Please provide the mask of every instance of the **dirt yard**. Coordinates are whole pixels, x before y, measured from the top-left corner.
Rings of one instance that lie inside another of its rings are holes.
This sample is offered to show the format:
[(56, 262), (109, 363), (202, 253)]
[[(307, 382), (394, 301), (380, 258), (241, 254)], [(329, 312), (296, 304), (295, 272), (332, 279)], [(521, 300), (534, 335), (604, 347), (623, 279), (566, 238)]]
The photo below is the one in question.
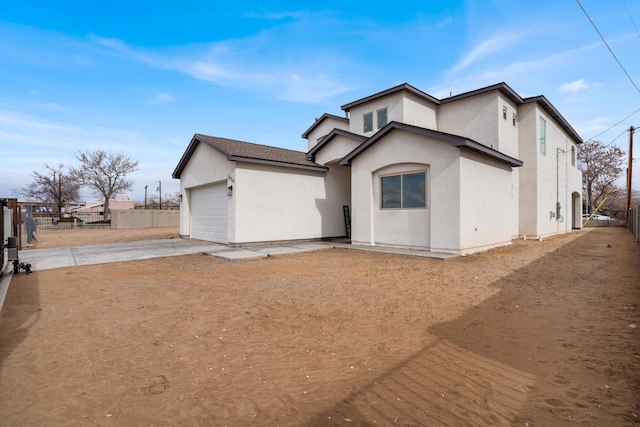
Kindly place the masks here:
[[(0, 318), (0, 421), (5, 426), (66, 425), (128, 426), (200, 425), (257, 426), (623, 426), (640, 423), (640, 320), (640, 247), (623, 228), (594, 228), (544, 241), (515, 241), (513, 246), (447, 261), (340, 249), (233, 262), (200, 255), (50, 270), (14, 276)], [(50, 242), (95, 243), (125, 239), (121, 230), (86, 231), (75, 230), (68, 234), (41, 234), (37, 247), (49, 247)], [(175, 237), (177, 230), (163, 230), (165, 237)]]

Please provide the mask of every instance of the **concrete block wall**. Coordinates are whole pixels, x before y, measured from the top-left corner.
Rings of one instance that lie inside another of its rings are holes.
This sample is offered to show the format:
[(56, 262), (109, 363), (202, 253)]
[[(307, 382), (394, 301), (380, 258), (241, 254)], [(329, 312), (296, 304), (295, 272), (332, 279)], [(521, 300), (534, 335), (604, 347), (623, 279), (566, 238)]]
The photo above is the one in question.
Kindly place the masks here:
[(180, 210), (111, 210), (111, 228), (147, 228), (170, 227), (179, 227), (180, 223)]

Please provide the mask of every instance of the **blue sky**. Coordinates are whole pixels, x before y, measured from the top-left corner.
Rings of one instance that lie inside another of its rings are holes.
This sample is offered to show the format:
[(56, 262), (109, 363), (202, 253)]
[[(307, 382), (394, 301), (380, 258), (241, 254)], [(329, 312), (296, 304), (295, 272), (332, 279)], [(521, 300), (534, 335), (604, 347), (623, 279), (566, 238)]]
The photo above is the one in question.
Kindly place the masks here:
[[(409, 1), (396, 4), (354, 1), (296, 2), (126, 1), (96, 2), (92, 1), (4, 0), (0, 9), (0, 197), (14, 196), (13, 190), (31, 183), (33, 171), (44, 171), (44, 164), (75, 166), (74, 153), (81, 149), (120, 152), (140, 162), (140, 170), (130, 177), (136, 182), (131, 197), (142, 201), (146, 184), (152, 192), (162, 180), (163, 193), (179, 191), (179, 182), (170, 176), (195, 132), (304, 151), (308, 145), (300, 136), (322, 113), (343, 114), (339, 106), (404, 82), (440, 98), (504, 81), (524, 97), (544, 94), (585, 140), (596, 136), (640, 108), (640, 94), (609, 52), (576, 1), (541, 0), (535, 3), (519, 0), (451, 1)], [(581, 0), (581, 3), (635, 83), (640, 86), (640, 4), (639, 0)], [(628, 149), (628, 127), (640, 126), (640, 112), (596, 138)], [(640, 165), (635, 162), (634, 185), (639, 186)], [(89, 200), (95, 195), (84, 189), (81, 196)]]

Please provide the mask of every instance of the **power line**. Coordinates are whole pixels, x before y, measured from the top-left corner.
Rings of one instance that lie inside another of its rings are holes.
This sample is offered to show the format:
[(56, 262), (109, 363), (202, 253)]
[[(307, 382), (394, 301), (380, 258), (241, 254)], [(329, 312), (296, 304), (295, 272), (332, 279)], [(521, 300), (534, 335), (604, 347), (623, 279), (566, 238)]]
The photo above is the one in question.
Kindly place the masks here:
[(604, 145), (607, 147), (609, 147), (614, 142), (620, 138), (628, 132), (628, 129), (625, 129), (624, 131), (620, 133), (620, 134), (607, 144)]
[(640, 32), (639, 32), (634, 20), (632, 16), (628, 6), (626, 0), (623, 0), (626, 9), (630, 19), (639, 38), (640, 38)]
[(640, 112), (640, 108), (639, 108), (618, 122), (596, 135), (586, 140), (587, 142), (593, 140), (603, 134), (609, 131), (625, 121), (631, 117), (639, 112)]
[(622, 64), (618, 59), (613, 51), (590, 17), (580, 2), (580, 0), (576, 0), (578, 4), (584, 13), (587, 18), (594, 28), (618, 64), (624, 72), (637, 91), (640, 93), (640, 89), (635, 83), (625, 68)]

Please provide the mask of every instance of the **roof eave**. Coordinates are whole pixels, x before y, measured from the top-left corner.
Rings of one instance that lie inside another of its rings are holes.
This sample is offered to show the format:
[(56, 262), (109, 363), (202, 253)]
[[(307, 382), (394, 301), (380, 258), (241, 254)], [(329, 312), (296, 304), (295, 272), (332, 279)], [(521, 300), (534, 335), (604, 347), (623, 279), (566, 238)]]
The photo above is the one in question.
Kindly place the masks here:
[(324, 120), (329, 118), (337, 120), (347, 122), (348, 124), (349, 120), (345, 117), (342, 117), (335, 115), (327, 113), (324, 113), (321, 117), (316, 120), (302, 135), (302, 139), (303, 138), (307, 139), (309, 134)]
[(204, 143), (222, 154), (229, 160), (230, 160), (231, 155), (210, 142), (203, 138), (200, 138), (200, 134), (195, 134), (173, 173), (172, 174), (172, 179), (180, 179), (180, 176), (197, 147), (200, 142)]
[(452, 96), (441, 100), (441, 103), (444, 104), (452, 102), (495, 91), (499, 91), (506, 95), (509, 99), (517, 105), (523, 104), (523, 99), (507, 84), (504, 82), (499, 83), (482, 88)]
[(402, 91), (406, 91), (436, 105), (440, 104), (440, 101), (432, 96), (414, 87), (407, 83), (404, 83), (385, 90), (341, 106), (341, 109), (347, 112), (354, 107), (380, 98), (386, 96)]
[(231, 161), (236, 161), (250, 163), (260, 164), (283, 167), (316, 171), (325, 172), (329, 170), (329, 168), (319, 165), (317, 166), (283, 162), (271, 160), (251, 158), (252, 157), (231, 156), (227, 159)]
[(386, 135), (397, 129), (415, 133), (451, 142), (454, 146), (471, 150), (479, 153), (494, 159), (508, 164), (513, 167), (519, 167), (523, 165), (523, 162), (472, 140), (459, 136), (442, 132), (397, 122), (390, 122), (377, 133), (355, 149), (340, 161), (340, 165), (346, 166), (350, 166), (353, 159), (357, 157), (376, 143)]
[(538, 95), (540, 96), (530, 97), (523, 100), (523, 103), (530, 103), (535, 102), (541, 105), (548, 114), (574, 139), (576, 143), (580, 144), (584, 142), (580, 136), (573, 128), (569, 123), (553, 105), (548, 101), (544, 95)]
[(523, 162), (520, 160), (507, 155), (484, 145), (472, 140), (466, 139), (462, 139), (462, 140), (455, 142), (454, 146), (467, 149), (487, 156), (503, 162), (508, 163), (512, 167), (519, 167), (523, 166)]
[(318, 152), (323, 148), (332, 140), (337, 136), (341, 136), (352, 139), (357, 141), (362, 142), (366, 141), (367, 137), (360, 135), (347, 131), (341, 129), (335, 128), (319, 143), (306, 153), (306, 158), (311, 161), (315, 161), (315, 157)]

